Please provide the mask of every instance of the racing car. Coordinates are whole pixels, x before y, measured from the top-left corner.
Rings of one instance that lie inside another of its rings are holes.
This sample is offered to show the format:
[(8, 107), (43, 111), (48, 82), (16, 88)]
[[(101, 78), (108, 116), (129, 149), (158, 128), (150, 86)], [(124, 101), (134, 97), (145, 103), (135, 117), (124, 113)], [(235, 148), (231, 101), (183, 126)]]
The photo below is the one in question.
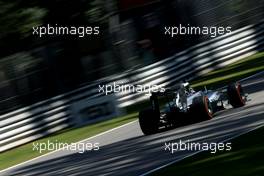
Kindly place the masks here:
[(246, 103), (248, 95), (244, 93), (243, 89), (240, 83), (233, 83), (227, 86), (223, 89), (215, 90), (209, 90), (205, 89), (200, 91), (196, 91), (192, 88), (188, 82), (183, 82), (169, 89), (164, 89), (163, 91), (159, 91), (151, 92), (150, 101), (150, 107), (139, 112), (139, 122), (142, 132), (146, 135), (157, 133), (162, 130), (184, 125), (186, 124), (198, 122), (212, 119), (215, 113), (218, 111), (226, 109), (231, 105), (234, 108), (243, 107)]

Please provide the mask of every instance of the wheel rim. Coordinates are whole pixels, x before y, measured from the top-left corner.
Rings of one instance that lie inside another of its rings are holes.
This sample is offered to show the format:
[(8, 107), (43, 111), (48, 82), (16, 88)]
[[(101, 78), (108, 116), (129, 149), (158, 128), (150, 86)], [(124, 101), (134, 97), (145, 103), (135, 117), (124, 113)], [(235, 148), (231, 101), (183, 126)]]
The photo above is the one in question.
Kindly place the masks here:
[(242, 104), (245, 104), (245, 95), (243, 90), (241, 84), (238, 83), (237, 87), (236, 87), (239, 98)]
[(208, 97), (205, 97), (205, 108), (208, 115), (211, 120), (213, 114), (213, 110), (210, 104)]

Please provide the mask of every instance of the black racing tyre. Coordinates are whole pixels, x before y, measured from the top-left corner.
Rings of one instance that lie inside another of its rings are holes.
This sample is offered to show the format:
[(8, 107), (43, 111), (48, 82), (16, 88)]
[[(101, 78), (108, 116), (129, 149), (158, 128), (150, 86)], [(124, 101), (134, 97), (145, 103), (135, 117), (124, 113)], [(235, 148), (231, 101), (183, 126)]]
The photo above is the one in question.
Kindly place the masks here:
[[(213, 115), (213, 110), (210, 102), (207, 96), (199, 96), (194, 98), (191, 107), (191, 113), (194, 118), (199, 121), (209, 120), (212, 119)], [(195, 116), (197, 117), (194, 117)]]
[(156, 112), (151, 109), (146, 109), (144, 110), (139, 112), (139, 123), (142, 131), (145, 135), (149, 135), (157, 133), (159, 128), (159, 122), (160, 118), (159, 113)]
[(241, 107), (245, 105), (245, 101), (244, 92), (242, 87), (240, 83), (234, 83), (229, 85), (228, 84), (227, 93), (229, 102), (234, 108)]

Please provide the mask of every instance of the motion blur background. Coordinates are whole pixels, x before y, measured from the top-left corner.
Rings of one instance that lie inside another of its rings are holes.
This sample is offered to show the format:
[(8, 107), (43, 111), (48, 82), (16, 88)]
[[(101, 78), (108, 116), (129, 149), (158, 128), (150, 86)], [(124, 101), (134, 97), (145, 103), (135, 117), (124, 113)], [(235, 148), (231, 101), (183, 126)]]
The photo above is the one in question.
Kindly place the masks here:
[[(232, 26), (232, 31), (251, 24), (257, 23), (264, 18), (264, 1), (254, 0), (140, 0), (25, 0), (16, 0), (10, 1), (0, 0), (0, 114), (2, 114), (75, 89), (81, 87), (99, 79), (113, 74), (136, 69), (164, 59), (193, 45), (208, 40), (210, 36), (179, 36), (172, 38), (164, 35), (164, 26), (176, 26), (180, 24), (195, 26)], [(100, 26), (100, 35), (81, 38), (74, 36), (45, 36), (40, 38), (32, 33), (32, 26), (55, 24), (66, 26)]]

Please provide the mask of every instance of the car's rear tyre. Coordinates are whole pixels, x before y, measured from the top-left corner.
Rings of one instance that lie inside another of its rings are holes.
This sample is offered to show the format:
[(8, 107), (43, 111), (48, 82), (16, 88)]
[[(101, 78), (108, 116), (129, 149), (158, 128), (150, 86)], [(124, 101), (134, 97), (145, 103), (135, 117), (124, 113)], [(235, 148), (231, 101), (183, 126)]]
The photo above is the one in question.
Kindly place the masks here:
[(234, 83), (229, 85), (228, 84), (227, 92), (229, 103), (235, 108), (244, 106), (246, 101), (245, 98), (244, 92), (242, 87), (240, 83)]
[(158, 132), (159, 126), (159, 117), (160, 119), (159, 113), (154, 111), (151, 109), (146, 109), (139, 112), (139, 122), (142, 132), (146, 135), (148, 135), (153, 134)]
[(207, 96), (197, 96), (199, 97), (195, 97), (193, 100), (191, 108), (191, 113), (195, 121), (196, 120), (201, 121), (208, 120), (212, 119), (213, 115), (213, 110), (209, 100)]

